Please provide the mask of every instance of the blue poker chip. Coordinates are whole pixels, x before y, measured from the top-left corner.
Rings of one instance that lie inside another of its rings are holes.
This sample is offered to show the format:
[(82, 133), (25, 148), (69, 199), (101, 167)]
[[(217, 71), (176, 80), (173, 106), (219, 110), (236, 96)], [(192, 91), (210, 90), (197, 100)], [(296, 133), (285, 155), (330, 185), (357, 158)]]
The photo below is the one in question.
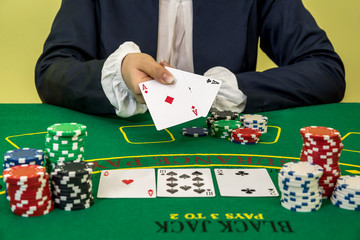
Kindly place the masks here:
[(34, 161), (39, 161), (43, 160), (44, 156), (44, 154), (43, 150), (36, 149), (30, 148), (21, 148), (19, 149), (11, 150), (7, 151), (4, 155), (4, 161), (9, 163), (10, 162), (14, 162), (18, 163), (15, 165), (22, 164), (29, 164), (29, 162)]
[(198, 137), (203, 137), (209, 135), (209, 130), (207, 128), (195, 127), (191, 127), (187, 128), (183, 128), (181, 132), (183, 136)]

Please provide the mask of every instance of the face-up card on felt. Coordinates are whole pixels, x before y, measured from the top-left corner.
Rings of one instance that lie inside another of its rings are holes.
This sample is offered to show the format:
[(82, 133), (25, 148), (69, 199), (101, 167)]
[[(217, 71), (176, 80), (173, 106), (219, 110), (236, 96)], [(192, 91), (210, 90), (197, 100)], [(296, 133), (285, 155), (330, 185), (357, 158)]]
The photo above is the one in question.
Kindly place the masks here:
[(157, 193), (158, 197), (215, 197), (215, 193), (214, 188), (212, 177), (210, 169), (204, 168), (194, 168), (192, 169), (158, 169), (157, 180)]
[(98, 189), (97, 197), (100, 198), (155, 198), (156, 196), (155, 169), (123, 169), (121, 170), (103, 170), (101, 173)]
[(214, 169), (221, 197), (222, 196), (237, 197), (275, 197), (279, 196), (279, 195), (273, 183), (273, 182), (266, 169)]
[(214, 79), (211, 79), (207, 77), (192, 73), (172, 68), (166, 67), (167, 70), (173, 75), (176, 80), (185, 80), (190, 88), (193, 95), (195, 99), (198, 104), (198, 108), (200, 109), (200, 116), (206, 117), (211, 107), (220, 88), (222, 81)]
[(162, 84), (155, 80), (151, 80), (139, 84), (141, 91), (157, 130), (160, 130), (186, 122), (200, 117), (199, 112), (198, 105), (185, 81), (176, 81), (175, 84), (170, 85), (166, 85)]

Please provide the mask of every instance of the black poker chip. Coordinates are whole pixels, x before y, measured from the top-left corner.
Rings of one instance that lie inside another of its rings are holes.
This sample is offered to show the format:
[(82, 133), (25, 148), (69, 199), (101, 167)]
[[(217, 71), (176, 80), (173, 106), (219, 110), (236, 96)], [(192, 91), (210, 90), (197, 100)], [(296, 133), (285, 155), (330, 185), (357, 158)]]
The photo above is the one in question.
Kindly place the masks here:
[(215, 111), (211, 112), (211, 118), (212, 116), (214, 120), (234, 120), (238, 119), (239, 115), (239, 113), (230, 111)]
[(81, 161), (79, 162), (69, 162), (59, 163), (55, 168), (51, 174), (52, 175), (64, 176), (75, 177), (91, 174), (94, 168), (94, 164), (90, 162), (87, 162)]
[(195, 127), (191, 127), (187, 128), (183, 128), (181, 133), (185, 136), (196, 137), (201, 137), (209, 135), (209, 130), (207, 128)]

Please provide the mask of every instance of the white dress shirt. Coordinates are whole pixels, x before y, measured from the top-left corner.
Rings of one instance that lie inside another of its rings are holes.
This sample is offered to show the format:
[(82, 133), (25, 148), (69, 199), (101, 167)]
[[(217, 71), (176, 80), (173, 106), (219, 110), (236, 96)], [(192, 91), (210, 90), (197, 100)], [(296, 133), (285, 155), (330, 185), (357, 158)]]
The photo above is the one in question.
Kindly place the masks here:
[[(178, 69), (190, 72), (194, 72), (193, 60), (192, 37), (193, 15), (192, 0), (159, 0), (158, 50), (156, 62), (164, 60), (174, 67)], [(107, 97), (116, 110), (116, 114), (121, 117), (129, 117), (137, 114), (146, 112), (147, 108), (145, 104), (141, 104), (137, 102), (133, 94), (129, 89), (123, 79), (121, 72), (121, 64), (124, 57), (130, 53), (141, 53), (140, 49), (134, 42), (125, 42), (112, 54), (108, 58), (105, 62), (102, 71), (102, 76), (101, 81), (103, 89)], [(212, 106), (212, 109), (222, 111), (227, 110), (241, 112), (244, 110), (246, 103), (246, 96), (238, 87), (236, 76), (226, 68), (222, 67), (213, 67), (203, 75), (217, 79), (222, 80), (222, 85)]]

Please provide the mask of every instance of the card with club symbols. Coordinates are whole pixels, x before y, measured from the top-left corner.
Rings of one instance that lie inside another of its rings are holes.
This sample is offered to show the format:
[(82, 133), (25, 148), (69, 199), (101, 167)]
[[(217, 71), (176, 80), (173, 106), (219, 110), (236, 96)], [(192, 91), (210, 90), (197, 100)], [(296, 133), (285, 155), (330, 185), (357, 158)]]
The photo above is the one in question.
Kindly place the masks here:
[(257, 169), (235, 169), (226, 168), (222, 169), (214, 169), (215, 173), (217, 182), (221, 196), (236, 197), (275, 197), (279, 196), (279, 195), (269, 174), (266, 169), (261, 168)]

